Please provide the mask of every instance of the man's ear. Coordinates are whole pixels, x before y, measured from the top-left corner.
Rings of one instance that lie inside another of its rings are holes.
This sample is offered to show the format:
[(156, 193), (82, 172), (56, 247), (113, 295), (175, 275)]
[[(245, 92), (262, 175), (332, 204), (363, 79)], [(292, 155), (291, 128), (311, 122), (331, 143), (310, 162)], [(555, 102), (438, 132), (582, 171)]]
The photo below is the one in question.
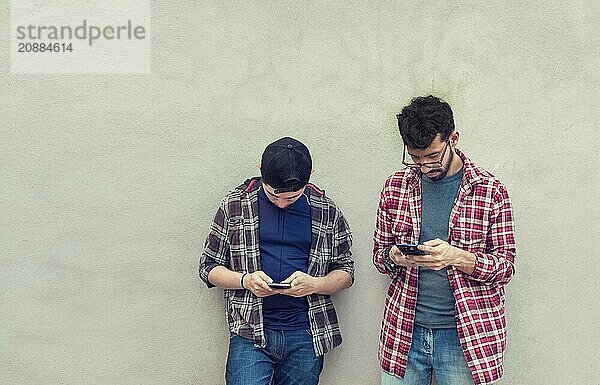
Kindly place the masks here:
[(460, 135), (458, 131), (454, 131), (450, 136), (450, 142), (453, 147), (455, 147), (457, 144), (459, 140)]
[(261, 164), (259, 163), (255, 166), (260, 170), (261, 168)]

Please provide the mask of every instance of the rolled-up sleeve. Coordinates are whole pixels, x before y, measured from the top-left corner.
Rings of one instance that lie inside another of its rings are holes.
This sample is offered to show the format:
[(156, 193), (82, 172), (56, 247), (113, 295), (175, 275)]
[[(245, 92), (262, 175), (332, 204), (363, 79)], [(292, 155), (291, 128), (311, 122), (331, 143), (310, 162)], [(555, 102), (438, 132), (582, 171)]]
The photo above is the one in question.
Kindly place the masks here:
[(373, 238), (374, 243), (373, 252), (373, 264), (380, 273), (388, 275), (392, 277), (396, 275), (399, 269), (403, 269), (404, 267), (399, 266), (393, 269), (387, 264), (385, 262), (386, 253), (389, 247), (393, 245), (395, 239), (391, 230), (391, 221), (388, 215), (388, 211), (385, 194), (388, 181), (380, 194), (380, 198), (376, 218), (376, 223)]
[(218, 266), (229, 267), (230, 253), (228, 239), (228, 223), (226, 209), (226, 200), (224, 199), (221, 203), (214, 217), (210, 230), (205, 243), (204, 249), (199, 261), (199, 278), (204, 281), (209, 288), (214, 286), (208, 279), (208, 275), (212, 269)]
[(475, 266), (473, 271), (469, 278), (483, 283), (504, 285), (510, 281), (515, 271), (514, 264), (516, 249), (514, 231), (514, 224), (512, 206), (507, 191), (501, 186), (498, 192), (494, 198), (494, 214), (491, 219), (489, 231), (486, 238), (486, 252), (475, 252)]
[(334, 223), (333, 234), (333, 247), (332, 258), (329, 267), (329, 272), (336, 270), (341, 270), (347, 272), (352, 278), (352, 283), (354, 283), (355, 276), (354, 271), (354, 261), (352, 257), (351, 247), (352, 245), (352, 235), (348, 224), (342, 213), (338, 211), (338, 215)]

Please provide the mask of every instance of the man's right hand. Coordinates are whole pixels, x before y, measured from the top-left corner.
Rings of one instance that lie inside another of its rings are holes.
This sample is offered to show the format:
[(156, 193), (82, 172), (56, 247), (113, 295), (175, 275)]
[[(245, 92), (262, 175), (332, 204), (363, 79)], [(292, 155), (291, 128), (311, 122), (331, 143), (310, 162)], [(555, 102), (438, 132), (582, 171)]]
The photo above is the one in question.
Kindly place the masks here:
[(392, 246), (389, 252), (389, 256), (392, 262), (396, 264), (397, 265), (407, 267), (417, 267), (418, 265), (413, 261), (409, 259), (400, 251), (398, 247), (394, 245), (395, 246)]
[(277, 293), (273, 290), (266, 284), (274, 281), (262, 271), (257, 271), (252, 273), (248, 273), (243, 280), (243, 284), (244, 288), (249, 290), (258, 297), (266, 297)]

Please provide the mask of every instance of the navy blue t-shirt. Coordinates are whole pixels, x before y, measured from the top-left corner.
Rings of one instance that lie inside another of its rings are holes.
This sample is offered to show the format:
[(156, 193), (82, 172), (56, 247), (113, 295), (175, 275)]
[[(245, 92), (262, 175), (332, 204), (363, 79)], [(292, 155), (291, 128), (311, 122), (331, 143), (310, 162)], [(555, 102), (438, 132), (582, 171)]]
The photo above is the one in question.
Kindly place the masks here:
[[(262, 270), (277, 283), (289, 277), (295, 271), (307, 272), (312, 237), (311, 232), (311, 209), (306, 196), (302, 195), (292, 204), (284, 209), (280, 209), (269, 200), (261, 187), (259, 194), (259, 242)], [(309, 328), (308, 313), (308, 303), (306, 297), (298, 298), (278, 294), (263, 298), (263, 315), (265, 328), (277, 330), (303, 330)]]

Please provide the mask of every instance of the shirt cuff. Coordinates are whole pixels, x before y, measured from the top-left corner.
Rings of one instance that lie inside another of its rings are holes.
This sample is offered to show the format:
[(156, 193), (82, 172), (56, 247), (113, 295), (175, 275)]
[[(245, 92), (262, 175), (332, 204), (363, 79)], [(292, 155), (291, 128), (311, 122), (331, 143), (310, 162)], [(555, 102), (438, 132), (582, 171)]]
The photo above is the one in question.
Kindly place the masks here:
[(200, 275), (200, 278), (204, 281), (208, 288), (211, 288), (216, 286), (209, 281), (208, 277), (211, 271), (216, 267), (221, 265), (216, 262), (212, 260), (207, 259), (203, 267), (202, 266), (202, 271)]
[(475, 258), (475, 262), (473, 271), (470, 276), (478, 281), (485, 281), (490, 278), (490, 273), (493, 269), (493, 263), (486, 257), (484, 253), (478, 252), (474, 252)]

